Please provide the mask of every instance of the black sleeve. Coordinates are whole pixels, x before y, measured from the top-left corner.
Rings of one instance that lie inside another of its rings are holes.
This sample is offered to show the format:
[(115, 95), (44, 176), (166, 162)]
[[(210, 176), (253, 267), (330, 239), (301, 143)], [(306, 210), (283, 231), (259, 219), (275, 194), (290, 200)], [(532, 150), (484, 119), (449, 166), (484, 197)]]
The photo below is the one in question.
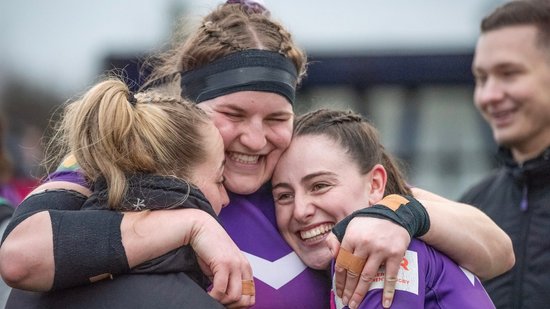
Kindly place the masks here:
[(20, 204), (7, 228), (3, 239), (21, 222), (33, 214), (41, 211), (48, 210), (50, 215), (52, 224), (55, 268), (55, 275), (52, 289), (56, 290), (90, 283), (89, 278), (102, 274), (109, 273), (114, 275), (128, 272), (129, 268), (121, 237), (120, 224), (123, 217), (121, 213), (105, 210), (79, 210), (87, 197), (74, 191), (66, 190), (49, 190), (29, 197)]

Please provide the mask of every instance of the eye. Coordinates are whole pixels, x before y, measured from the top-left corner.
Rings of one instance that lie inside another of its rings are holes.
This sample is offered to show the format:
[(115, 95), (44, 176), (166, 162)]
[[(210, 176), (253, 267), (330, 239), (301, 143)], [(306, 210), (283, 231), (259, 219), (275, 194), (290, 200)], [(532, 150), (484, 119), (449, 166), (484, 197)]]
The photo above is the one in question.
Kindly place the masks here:
[(217, 184), (221, 186), (223, 186), (225, 182), (225, 177), (223, 176), (218, 180)]
[(486, 82), (487, 78), (488, 77), (484, 74), (474, 73), (474, 77), (476, 85), (482, 85)]
[(292, 202), (294, 197), (292, 193), (290, 192), (281, 192), (277, 193), (274, 193), (273, 195), (275, 203), (283, 205), (288, 204)]
[(285, 122), (289, 121), (289, 118), (285, 117), (275, 117), (266, 119), (268, 122), (274, 122), (278, 123)]
[(330, 184), (322, 182), (317, 182), (312, 185), (311, 190), (314, 192), (324, 192), (328, 190), (331, 186)]
[(501, 75), (506, 78), (510, 78), (515, 76), (520, 72), (516, 70), (506, 70), (501, 72)]
[(241, 119), (244, 117), (242, 113), (231, 111), (218, 111), (218, 113), (231, 120), (236, 121), (237, 121)]

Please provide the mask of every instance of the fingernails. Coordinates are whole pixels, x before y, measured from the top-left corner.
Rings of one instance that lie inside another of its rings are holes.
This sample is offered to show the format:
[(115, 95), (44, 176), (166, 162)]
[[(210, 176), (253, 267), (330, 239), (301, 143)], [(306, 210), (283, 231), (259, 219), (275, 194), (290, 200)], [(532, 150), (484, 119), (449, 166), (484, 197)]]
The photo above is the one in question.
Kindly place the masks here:
[(336, 293), (338, 297), (342, 298), (342, 290), (337, 290)]
[(344, 305), (347, 305), (349, 300), (347, 297), (348, 296), (346, 296), (342, 298), (342, 301)]
[(354, 301), (352, 301), (349, 305), (348, 307), (351, 309), (356, 309), (357, 307), (357, 303)]
[(391, 304), (391, 301), (389, 299), (385, 299), (387, 300), (384, 300), (383, 307), (386, 308), (390, 308)]

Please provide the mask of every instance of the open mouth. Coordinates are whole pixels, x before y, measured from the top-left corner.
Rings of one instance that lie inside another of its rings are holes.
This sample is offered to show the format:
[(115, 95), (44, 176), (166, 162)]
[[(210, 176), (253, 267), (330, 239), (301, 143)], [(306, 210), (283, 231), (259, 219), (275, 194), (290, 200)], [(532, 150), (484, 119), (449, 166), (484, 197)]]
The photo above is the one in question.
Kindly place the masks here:
[(249, 155), (241, 153), (232, 152), (228, 152), (228, 158), (238, 163), (247, 164), (256, 164), (258, 161), (260, 157), (259, 155)]
[(304, 241), (312, 242), (323, 238), (329, 233), (334, 226), (334, 224), (330, 223), (324, 223), (307, 230), (302, 230), (298, 233), (301, 239)]

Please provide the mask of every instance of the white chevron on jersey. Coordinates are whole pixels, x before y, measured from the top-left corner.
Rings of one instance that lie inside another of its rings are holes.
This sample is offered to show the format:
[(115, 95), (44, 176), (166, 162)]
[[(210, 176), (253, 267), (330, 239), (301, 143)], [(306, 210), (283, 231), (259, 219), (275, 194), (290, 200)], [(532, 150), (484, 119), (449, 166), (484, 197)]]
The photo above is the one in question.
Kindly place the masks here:
[(250, 263), (253, 271), (254, 277), (274, 288), (278, 289), (291, 281), (304, 271), (307, 267), (294, 252), (292, 252), (285, 256), (273, 262), (243, 251), (244, 254)]

